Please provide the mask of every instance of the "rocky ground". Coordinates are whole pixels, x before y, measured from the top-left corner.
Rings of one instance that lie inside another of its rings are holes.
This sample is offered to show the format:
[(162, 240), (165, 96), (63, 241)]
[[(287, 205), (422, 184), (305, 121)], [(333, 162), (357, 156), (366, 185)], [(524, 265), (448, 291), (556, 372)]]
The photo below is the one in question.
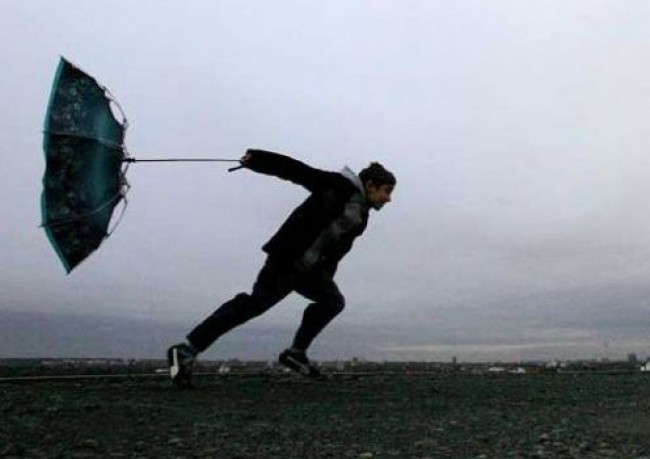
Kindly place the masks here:
[(199, 378), (197, 387), (189, 391), (176, 391), (165, 378), (130, 378), (0, 383), (0, 457), (127, 458), (523, 458), (650, 458), (650, 377), (644, 374), (570, 374), (481, 376), (469, 375), (381, 374), (335, 376), (321, 383), (286, 375), (206, 376)]

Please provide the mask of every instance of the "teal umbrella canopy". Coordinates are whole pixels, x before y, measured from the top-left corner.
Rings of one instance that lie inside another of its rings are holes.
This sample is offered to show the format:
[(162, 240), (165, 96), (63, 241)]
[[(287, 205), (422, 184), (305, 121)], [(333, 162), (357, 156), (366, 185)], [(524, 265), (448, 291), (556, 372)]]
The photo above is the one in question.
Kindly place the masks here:
[(119, 107), (107, 90), (93, 78), (61, 57), (55, 77), (45, 120), (43, 145), (46, 166), (43, 178), (43, 190), (41, 200), (43, 227), (51, 243), (68, 273), (95, 250), (109, 234), (109, 227), (115, 208), (125, 197), (128, 186), (125, 177), (128, 160), (123, 144), (127, 123), (125, 117), (118, 121), (113, 109)]

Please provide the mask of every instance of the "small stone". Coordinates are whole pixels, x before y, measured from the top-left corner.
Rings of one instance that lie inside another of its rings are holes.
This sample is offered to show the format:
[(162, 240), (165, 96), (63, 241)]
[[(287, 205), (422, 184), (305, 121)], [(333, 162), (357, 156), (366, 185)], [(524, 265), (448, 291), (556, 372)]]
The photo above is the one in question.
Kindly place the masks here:
[(183, 440), (179, 437), (173, 437), (168, 440), (168, 445), (171, 446), (182, 446), (183, 444)]
[(93, 439), (87, 439), (78, 444), (79, 448), (95, 450), (99, 447), (99, 443), (97, 440)]
[(583, 441), (578, 445), (578, 449), (582, 451), (585, 451), (590, 449), (590, 445), (589, 442)]
[(83, 404), (83, 409), (87, 411), (95, 411), (100, 409), (101, 407), (100, 403), (96, 401), (89, 401)]
[(23, 455), (25, 451), (25, 447), (22, 445), (11, 443), (10, 443), (0, 450), (0, 455), (1, 457), (12, 456), (19, 456)]

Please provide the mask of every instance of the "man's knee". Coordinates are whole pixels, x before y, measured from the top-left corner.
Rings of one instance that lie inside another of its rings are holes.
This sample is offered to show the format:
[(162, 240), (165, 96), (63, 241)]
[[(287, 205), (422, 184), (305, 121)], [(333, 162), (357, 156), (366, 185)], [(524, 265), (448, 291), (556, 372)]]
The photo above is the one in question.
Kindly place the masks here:
[(341, 313), (345, 307), (345, 298), (341, 295), (334, 295), (320, 300), (309, 305), (305, 312), (307, 316), (332, 318)]
[(329, 308), (333, 314), (333, 315), (337, 315), (341, 313), (345, 308), (346, 301), (343, 295), (339, 294), (334, 297), (330, 302)]

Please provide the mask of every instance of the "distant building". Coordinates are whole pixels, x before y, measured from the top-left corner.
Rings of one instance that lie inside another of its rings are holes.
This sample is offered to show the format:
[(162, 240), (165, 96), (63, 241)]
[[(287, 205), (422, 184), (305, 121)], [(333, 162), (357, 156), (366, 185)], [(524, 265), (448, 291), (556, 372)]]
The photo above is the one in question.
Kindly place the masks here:
[(493, 367), (489, 367), (487, 371), (491, 373), (503, 373), (507, 370), (503, 367), (499, 366), (491, 366)]

